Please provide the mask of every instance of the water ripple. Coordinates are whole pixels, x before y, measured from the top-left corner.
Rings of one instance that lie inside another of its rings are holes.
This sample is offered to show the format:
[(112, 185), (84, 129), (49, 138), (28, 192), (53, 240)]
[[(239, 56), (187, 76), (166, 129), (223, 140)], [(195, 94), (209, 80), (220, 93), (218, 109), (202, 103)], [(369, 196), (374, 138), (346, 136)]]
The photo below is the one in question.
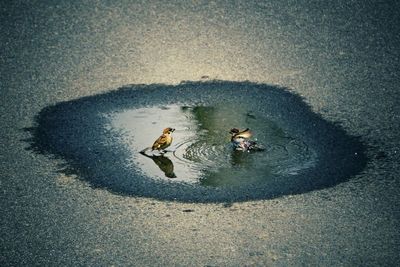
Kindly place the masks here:
[[(359, 139), (346, 133), (339, 124), (327, 121), (317, 114), (298, 96), (284, 89), (268, 85), (245, 82), (211, 81), (207, 82), (188, 82), (177, 85), (130, 85), (108, 93), (86, 97), (46, 107), (36, 116), (36, 126), (28, 130), (32, 133), (31, 148), (35, 152), (55, 156), (64, 160), (67, 164), (61, 171), (75, 174), (82, 179), (89, 181), (92, 186), (108, 189), (115, 193), (183, 201), (238, 201), (271, 198), (287, 194), (301, 193), (338, 184), (361, 172), (366, 164), (365, 147)], [(264, 147), (264, 151), (251, 153), (236, 151), (231, 147), (228, 131), (234, 127), (251, 129), (257, 142)], [(172, 145), (164, 155), (145, 155), (138, 153), (151, 145), (165, 127), (176, 128)]]

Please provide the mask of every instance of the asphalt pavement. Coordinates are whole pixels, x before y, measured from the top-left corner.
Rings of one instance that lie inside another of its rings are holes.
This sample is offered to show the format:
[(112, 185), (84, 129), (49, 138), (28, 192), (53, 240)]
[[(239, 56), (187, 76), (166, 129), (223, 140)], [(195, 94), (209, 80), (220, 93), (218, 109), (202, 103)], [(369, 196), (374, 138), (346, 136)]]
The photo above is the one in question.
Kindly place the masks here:
[[(398, 266), (400, 245), (399, 222), (400, 116), (399, 77), (400, 7), (397, 1), (296, 1), (124, 1), (3, 1), (0, 5), (0, 179), (0, 265), (5, 266), (305, 266)], [(29, 148), (33, 133), (27, 129), (35, 127), (39, 113), (59, 103), (110, 92), (126, 85), (179, 84), (183, 81), (246, 81), (288, 88), (310, 106), (311, 110), (326, 121), (339, 126), (350, 136), (356, 136), (365, 144), (367, 161), (365, 167), (347, 180), (334, 186), (298, 194), (290, 194), (274, 198), (222, 203), (206, 203), (166, 200), (143, 196), (123, 195), (96, 186), (69, 170), (65, 159), (56, 155), (39, 153)]]

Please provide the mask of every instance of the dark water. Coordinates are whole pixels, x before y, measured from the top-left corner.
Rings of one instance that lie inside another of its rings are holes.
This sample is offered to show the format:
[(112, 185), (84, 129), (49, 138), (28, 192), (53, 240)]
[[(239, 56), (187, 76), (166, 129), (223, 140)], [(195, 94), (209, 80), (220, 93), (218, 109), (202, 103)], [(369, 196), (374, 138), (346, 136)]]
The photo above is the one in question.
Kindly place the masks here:
[[(180, 106), (172, 105), (168, 106), (140, 108), (119, 112), (110, 116), (110, 129), (117, 129), (121, 135), (121, 142), (126, 144), (131, 150), (131, 168), (139, 168), (148, 178), (161, 179), (168, 179), (173, 178), (172, 182), (183, 182), (208, 186), (242, 186), (249, 183), (266, 183), (273, 177), (277, 175), (294, 175), (303, 169), (310, 168), (314, 165), (316, 160), (315, 153), (308, 149), (305, 143), (292, 137), (264, 114), (254, 112), (252, 107), (238, 103), (220, 103), (213, 106)], [(249, 151), (245, 152), (235, 150), (231, 144), (228, 130), (235, 126), (249, 127), (254, 133), (253, 139), (266, 150), (257, 152)], [(147, 145), (151, 144), (161, 132), (162, 127), (171, 126), (177, 128), (173, 134), (174, 142), (164, 155), (148, 150), (145, 157), (137, 153)]]
[[(334, 185), (347, 180), (362, 170), (366, 163), (365, 148), (357, 137), (350, 136), (337, 124), (326, 121), (312, 111), (299, 96), (292, 94), (288, 90), (267, 85), (242, 82), (213, 81), (209, 82), (188, 82), (176, 86), (162, 85), (131, 85), (105, 94), (92, 96), (58, 104), (44, 109), (37, 117), (37, 127), (30, 129), (33, 135), (31, 148), (40, 153), (50, 154), (64, 159), (68, 166), (60, 171), (74, 173), (94, 186), (108, 189), (116, 193), (183, 201), (212, 202), (270, 198), (287, 194), (301, 193)], [(265, 150), (251, 153), (233, 150), (228, 133), (232, 127), (252, 129), (253, 137)], [(166, 126), (175, 128), (173, 143), (164, 155), (154, 154), (143, 155), (138, 152), (152, 144)]]

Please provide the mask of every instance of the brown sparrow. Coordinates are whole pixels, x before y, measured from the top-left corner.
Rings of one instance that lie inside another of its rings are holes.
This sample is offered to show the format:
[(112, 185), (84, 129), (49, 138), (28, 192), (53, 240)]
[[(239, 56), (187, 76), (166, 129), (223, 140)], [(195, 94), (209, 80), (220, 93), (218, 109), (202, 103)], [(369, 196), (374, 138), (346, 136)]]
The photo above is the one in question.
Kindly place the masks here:
[(175, 129), (168, 127), (163, 130), (163, 134), (154, 142), (152, 146), (152, 150), (157, 150), (161, 151), (170, 146), (172, 142), (173, 138), (172, 139), (171, 133), (176, 130)]

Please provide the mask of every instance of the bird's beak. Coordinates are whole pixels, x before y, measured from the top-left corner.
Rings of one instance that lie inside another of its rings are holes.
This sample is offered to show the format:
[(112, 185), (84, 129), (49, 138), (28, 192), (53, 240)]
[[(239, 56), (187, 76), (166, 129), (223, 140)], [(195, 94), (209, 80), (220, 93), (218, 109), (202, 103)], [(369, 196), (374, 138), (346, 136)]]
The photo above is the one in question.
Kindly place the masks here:
[(171, 132), (174, 132), (176, 130), (173, 128), (171, 128)]

